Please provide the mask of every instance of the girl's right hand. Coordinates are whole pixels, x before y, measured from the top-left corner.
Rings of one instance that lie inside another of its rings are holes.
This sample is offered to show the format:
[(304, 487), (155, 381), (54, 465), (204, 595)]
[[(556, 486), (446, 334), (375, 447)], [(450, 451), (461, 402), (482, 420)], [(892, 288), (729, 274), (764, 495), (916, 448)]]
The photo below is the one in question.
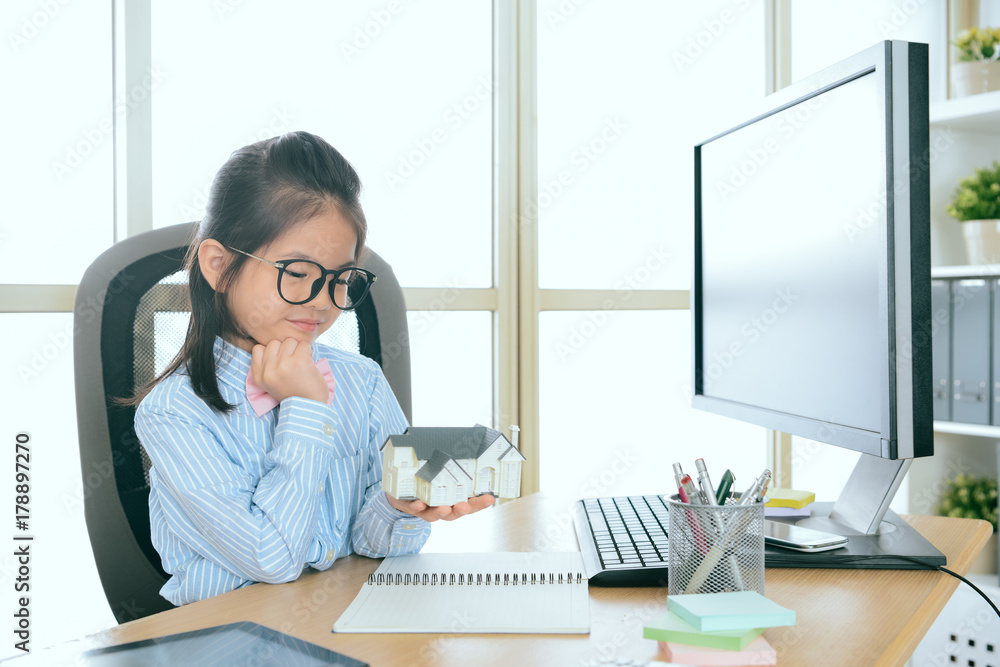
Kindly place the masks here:
[(297, 396), (326, 403), (329, 395), (329, 388), (319, 369), (314, 365), (310, 346), (293, 338), (288, 338), (282, 341), (274, 340), (265, 345), (255, 345), (252, 350), (252, 370), (254, 381), (260, 388), (266, 391), (279, 401), (290, 396)]

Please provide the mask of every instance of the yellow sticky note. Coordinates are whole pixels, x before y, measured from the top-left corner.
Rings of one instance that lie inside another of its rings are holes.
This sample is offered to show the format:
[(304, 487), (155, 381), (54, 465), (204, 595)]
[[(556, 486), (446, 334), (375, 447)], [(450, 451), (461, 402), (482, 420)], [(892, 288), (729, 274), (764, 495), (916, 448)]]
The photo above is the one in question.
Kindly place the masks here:
[(765, 506), (772, 507), (784, 507), (800, 509), (811, 503), (815, 500), (815, 493), (806, 491), (778, 488), (772, 488), (767, 491), (768, 500)]

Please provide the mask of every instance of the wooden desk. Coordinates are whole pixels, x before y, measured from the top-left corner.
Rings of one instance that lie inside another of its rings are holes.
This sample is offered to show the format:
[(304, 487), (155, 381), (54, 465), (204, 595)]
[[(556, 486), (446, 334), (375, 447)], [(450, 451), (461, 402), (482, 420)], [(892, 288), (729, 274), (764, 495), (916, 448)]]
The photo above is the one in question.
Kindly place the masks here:
[[(603, 656), (653, 660), (659, 655), (656, 642), (642, 638), (643, 624), (666, 611), (666, 588), (591, 588), (591, 634), (587, 636), (531, 635), (395, 635), (331, 634), (332, 625), (352, 600), (379, 561), (351, 555), (326, 572), (307, 571), (298, 581), (280, 585), (261, 584), (131, 622), (87, 638), (88, 647), (122, 643), (248, 619), (377, 665), (509, 665), (512, 657), (523, 658), (526, 665), (575, 665)], [(902, 665), (910, 656), (959, 583), (957, 578), (931, 571), (767, 569), (766, 596), (798, 612), (796, 627), (770, 629), (764, 635), (779, 654), (779, 665)], [(424, 551), (556, 551), (578, 549), (567, 502), (536, 493), (455, 523), (438, 523)], [(947, 556), (949, 569), (964, 575), (992, 532), (986, 521), (914, 516), (906, 519)]]

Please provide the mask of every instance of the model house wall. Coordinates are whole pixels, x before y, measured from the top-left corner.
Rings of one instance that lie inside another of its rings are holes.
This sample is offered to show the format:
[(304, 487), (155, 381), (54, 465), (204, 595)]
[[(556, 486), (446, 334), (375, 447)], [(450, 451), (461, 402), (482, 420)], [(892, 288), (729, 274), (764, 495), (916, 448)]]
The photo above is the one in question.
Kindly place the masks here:
[(525, 459), (518, 449), (500, 432), (481, 425), (470, 427), (411, 427), (403, 434), (390, 436), (382, 446), (383, 460), (383, 490), (400, 499), (422, 499), (430, 505), (450, 505), (473, 496), (489, 493), (501, 498), (519, 498), (520, 488), (521, 464)]

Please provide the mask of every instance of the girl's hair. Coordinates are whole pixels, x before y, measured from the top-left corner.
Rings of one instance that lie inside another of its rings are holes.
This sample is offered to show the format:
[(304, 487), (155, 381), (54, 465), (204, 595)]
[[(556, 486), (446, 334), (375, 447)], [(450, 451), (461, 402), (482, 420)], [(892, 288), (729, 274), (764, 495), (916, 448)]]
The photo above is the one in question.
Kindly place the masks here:
[(368, 223), (359, 202), (361, 182), (354, 168), (335, 148), (318, 136), (300, 130), (255, 143), (235, 151), (218, 172), (212, 184), (205, 215), (186, 256), (191, 305), (191, 318), (183, 347), (169, 366), (136, 396), (133, 403), (138, 403), (156, 384), (182, 366), (186, 367), (196, 394), (218, 411), (227, 412), (235, 407), (224, 400), (218, 386), (214, 345), (216, 337), (243, 336), (230, 310), (226, 293), (248, 258), (235, 252), (219, 279), (216, 292), (202, 274), (198, 258), (199, 245), (206, 239), (214, 239), (223, 245), (254, 253), (273, 242), (294, 226), (332, 208), (336, 209), (357, 233), (356, 260), (362, 261)]

